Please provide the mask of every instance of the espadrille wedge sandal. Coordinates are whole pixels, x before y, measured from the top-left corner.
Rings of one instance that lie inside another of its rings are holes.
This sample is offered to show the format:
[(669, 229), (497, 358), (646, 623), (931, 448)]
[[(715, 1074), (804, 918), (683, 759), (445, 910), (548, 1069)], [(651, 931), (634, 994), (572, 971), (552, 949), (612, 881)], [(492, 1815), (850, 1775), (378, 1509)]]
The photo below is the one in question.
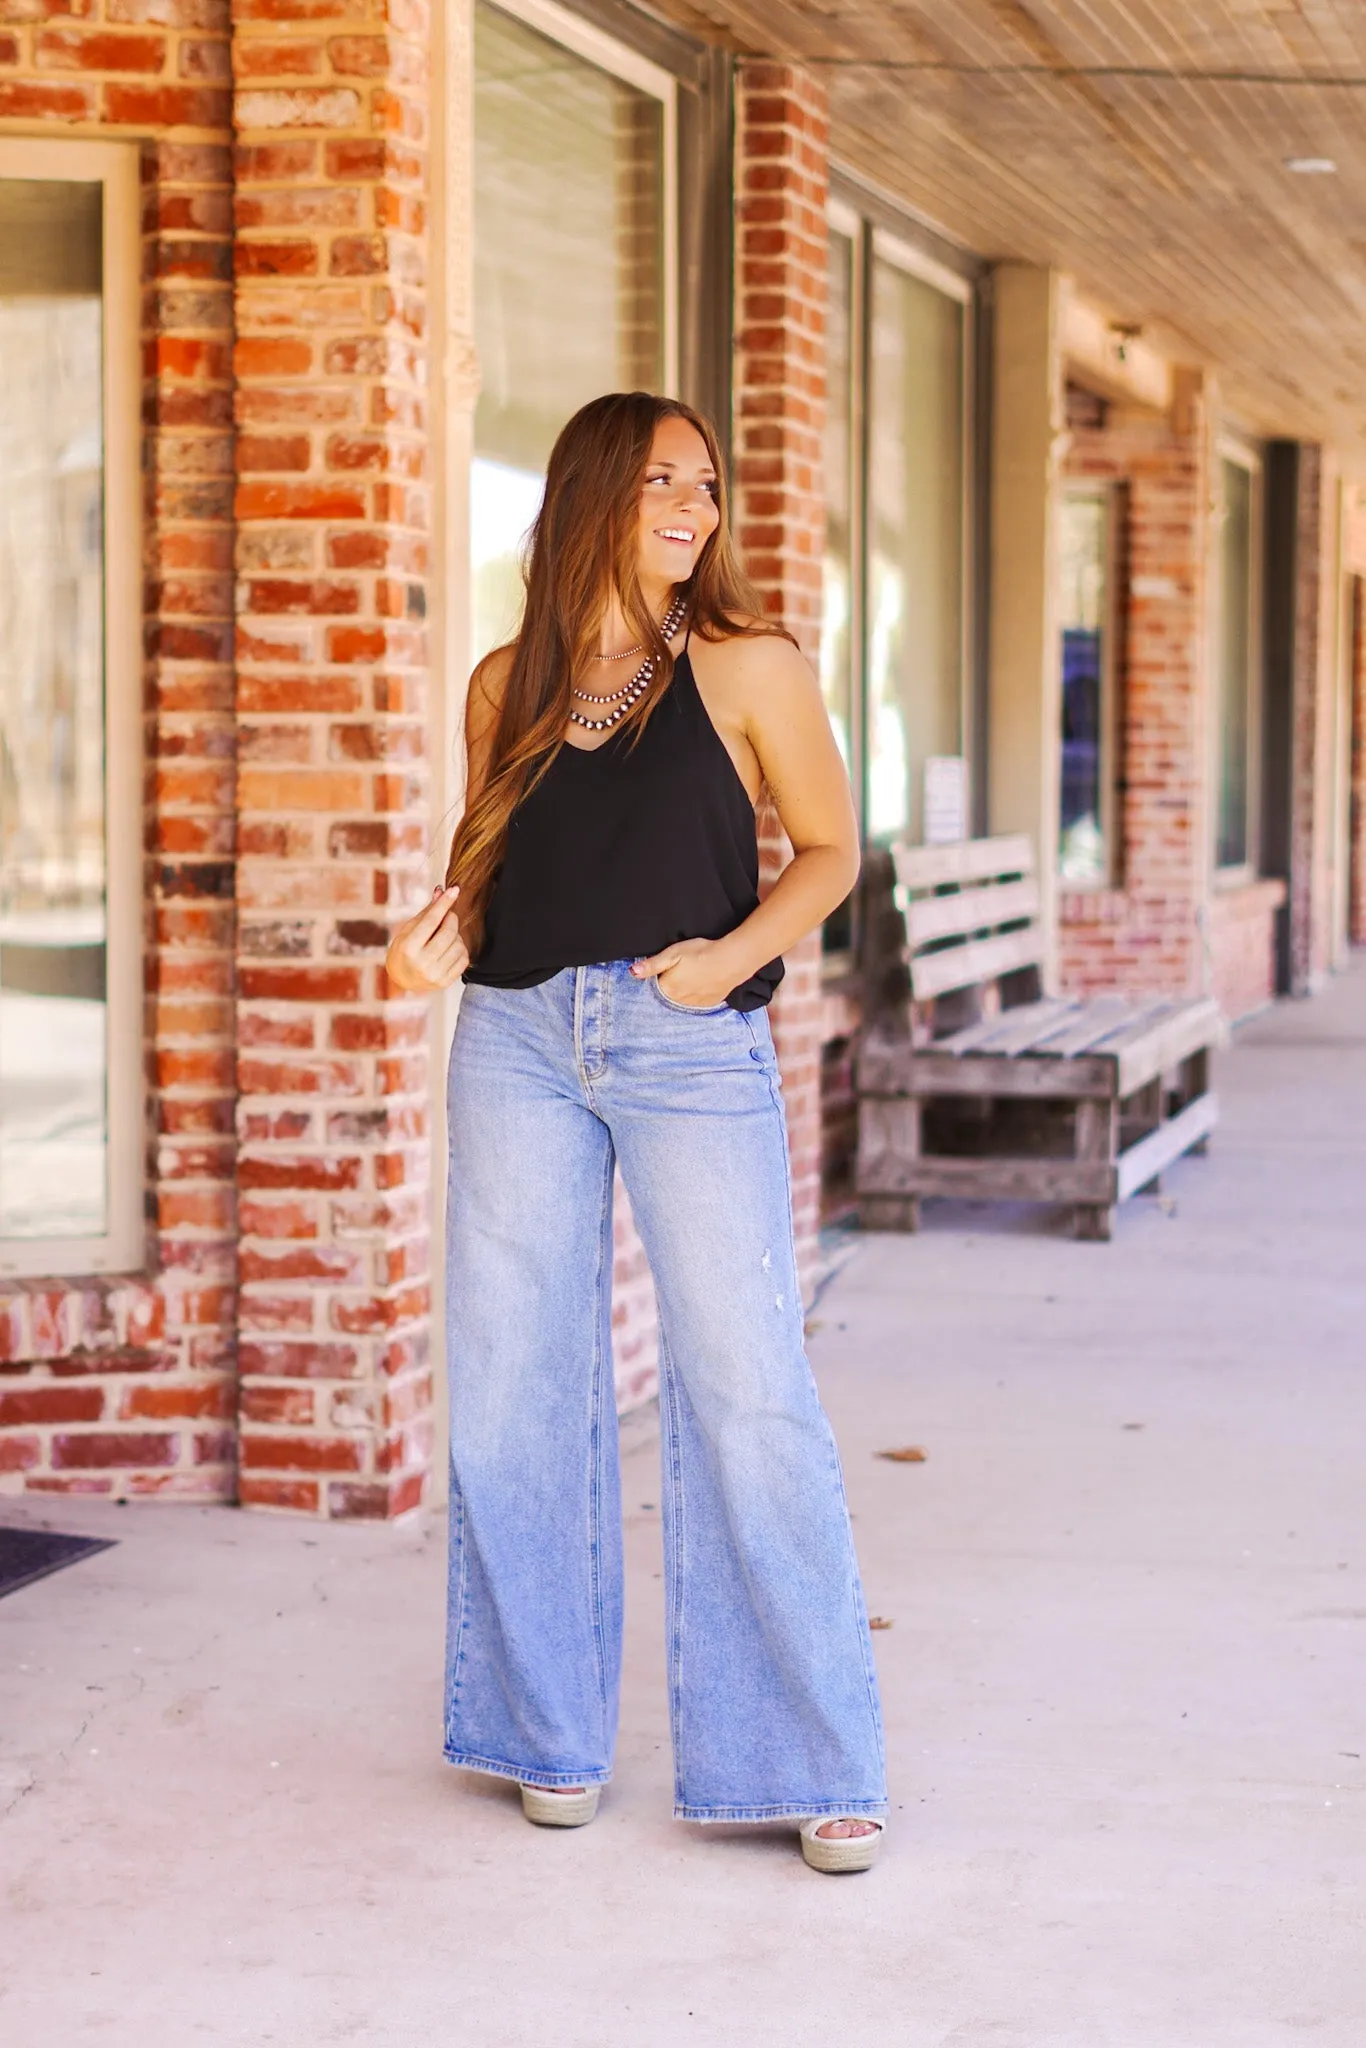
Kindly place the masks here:
[[(820, 1872), (834, 1874), (866, 1870), (876, 1861), (886, 1822), (865, 1815), (847, 1816), (819, 1815), (803, 1821), (800, 1826), (802, 1853), (808, 1865)], [(873, 1832), (851, 1837), (822, 1837), (817, 1830), (842, 1818), (870, 1826)]]
[(577, 1827), (592, 1821), (597, 1812), (601, 1787), (596, 1785), (571, 1789), (551, 1788), (522, 1784), (520, 1788), (524, 1814), (529, 1821), (542, 1826)]

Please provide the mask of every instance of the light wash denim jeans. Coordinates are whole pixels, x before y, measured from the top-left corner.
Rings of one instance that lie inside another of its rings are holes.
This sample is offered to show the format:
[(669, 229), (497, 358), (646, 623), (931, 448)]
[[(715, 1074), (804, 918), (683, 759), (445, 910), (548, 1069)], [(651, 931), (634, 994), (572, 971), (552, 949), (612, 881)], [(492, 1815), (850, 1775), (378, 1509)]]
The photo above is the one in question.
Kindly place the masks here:
[(786, 1130), (767, 1014), (682, 1008), (619, 962), (565, 971), (531, 990), (466, 987), (451, 1056), (448, 1329), (452, 1468), (445, 1751), (451, 1763), (543, 1786), (599, 1784), (610, 1778), (617, 1718), (622, 1603), (620, 1496), (611, 1345), (612, 1187), (618, 1161), (653, 1273), (661, 1319), (662, 1505), (676, 1816), (706, 1822), (887, 1811), (875, 1672), (837, 1455), (807, 1364), (793, 1244)]

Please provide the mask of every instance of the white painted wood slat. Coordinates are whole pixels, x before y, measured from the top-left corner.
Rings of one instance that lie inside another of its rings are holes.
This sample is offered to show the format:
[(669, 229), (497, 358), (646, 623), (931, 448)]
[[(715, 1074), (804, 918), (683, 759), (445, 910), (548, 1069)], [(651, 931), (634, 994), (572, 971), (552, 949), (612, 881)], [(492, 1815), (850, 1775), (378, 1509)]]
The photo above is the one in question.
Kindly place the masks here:
[(1189, 1104), (1175, 1116), (1119, 1155), (1117, 1166), (1117, 1191), (1119, 1200), (1124, 1201), (1158, 1175), (1172, 1162), (1215, 1128), (1218, 1117), (1217, 1097), (1209, 1091)]
[(1004, 1018), (1011, 1018), (1022, 1024), (1028, 1016), (1045, 1020), (1054, 1014), (1059, 998), (1043, 998), (984, 1018), (932, 1043), (931, 1050), (957, 1056), (980, 1049), (984, 1041), (996, 1031)]
[(975, 940), (931, 954), (922, 954), (909, 960), (912, 993), (916, 1000), (929, 1000), (946, 993), (1037, 964), (1042, 960), (1042, 938), (1036, 927), (984, 940)]
[(1008, 923), (1035, 919), (1039, 908), (1038, 882), (1031, 878), (918, 898), (903, 904), (908, 943), (913, 950), (932, 941), (986, 931)]
[(1028, 835), (1022, 834), (959, 842), (943, 846), (918, 847), (899, 843), (892, 849), (898, 882), (909, 891), (932, 889), (956, 883), (961, 885), (1005, 876), (1028, 875), (1034, 871), (1033, 847)]

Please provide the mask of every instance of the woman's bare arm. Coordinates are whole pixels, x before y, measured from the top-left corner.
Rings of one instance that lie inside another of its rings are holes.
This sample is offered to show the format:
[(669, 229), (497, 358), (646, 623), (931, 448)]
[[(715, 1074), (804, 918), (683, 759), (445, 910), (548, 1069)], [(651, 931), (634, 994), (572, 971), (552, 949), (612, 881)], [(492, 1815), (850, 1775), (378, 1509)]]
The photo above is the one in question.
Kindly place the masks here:
[(713, 1004), (815, 928), (847, 896), (859, 873), (860, 856), (857, 824), (848, 781), (815, 676), (805, 658), (787, 639), (754, 633), (726, 643), (727, 687), (740, 706), (745, 736), (752, 747), (795, 855), (758, 909), (724, 939), (684, 941), (637, 965), (637, 973), (659, 975), (666, 993), (678, 1001), (699, 1006)]
[[(470, 962), (454, 908), (459, 888), (437, 886), (431, 901), (395, 931), (385, 958), (389, 979), (406, 992), (432, 994), (453, 986)], [(466, 704), (465, 727), (467, 757), (466, 806), (477, 797), (485, 779), (512, 650), (500, 649), (480, 663), (471, 678)]]

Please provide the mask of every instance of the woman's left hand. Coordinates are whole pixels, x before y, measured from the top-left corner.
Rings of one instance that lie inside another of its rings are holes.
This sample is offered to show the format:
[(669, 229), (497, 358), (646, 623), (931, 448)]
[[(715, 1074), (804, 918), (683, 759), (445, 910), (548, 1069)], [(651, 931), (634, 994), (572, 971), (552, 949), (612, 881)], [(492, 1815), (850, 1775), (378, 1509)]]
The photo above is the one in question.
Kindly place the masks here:
[(719, 1006), (737, 984), (737, 976), (725, 953), (722, 941), (690, 939), (677, 942), (653, 956), (633, 962), (631, 972), (639, 979), (657, 978), (663, 993), (674, 1003), (701, 1009)]

